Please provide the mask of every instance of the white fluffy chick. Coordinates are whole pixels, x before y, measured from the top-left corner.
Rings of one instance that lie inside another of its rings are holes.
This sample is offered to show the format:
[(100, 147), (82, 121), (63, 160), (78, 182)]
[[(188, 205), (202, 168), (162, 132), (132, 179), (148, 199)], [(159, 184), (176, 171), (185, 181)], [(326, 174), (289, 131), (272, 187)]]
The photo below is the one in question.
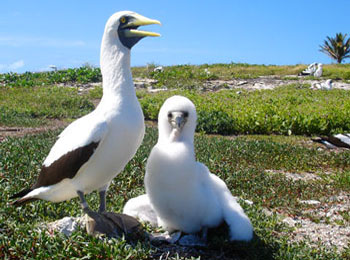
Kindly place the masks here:
[(158, 141), (152, 150), (146, 165), (145, 186), (150, 203), (157, 216), (159, 225), (170, 232), (178, 230), (188, 233), (196, 233), (202, 230), (220, 225), (224, 221), (228, 224), (230, 232), (230, 240), (250, 241), (253, 236), (253, 228), (251, 222), (225, 184), (220, 178), (210, 172), (206, 166), (195, 159), (194, 144), (194, 134), (196, 126), (196, 110), (194, 104), (187, 98), (180, 96), (173, 96), (165, 101), (160, 110), (158, 119), (159, 135)]

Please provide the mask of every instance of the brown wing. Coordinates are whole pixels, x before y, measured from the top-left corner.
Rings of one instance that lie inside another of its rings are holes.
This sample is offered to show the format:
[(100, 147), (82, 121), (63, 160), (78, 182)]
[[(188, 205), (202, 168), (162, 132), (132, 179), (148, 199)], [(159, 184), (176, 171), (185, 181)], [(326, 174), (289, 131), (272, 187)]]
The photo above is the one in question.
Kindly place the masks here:
[(67, 153), (55, 161), (48, 167), (42, 166), (41, 171), (36, 183), (33, 185), (32, 190), (39, 187), (52, 185), (58, 183), (62, 180), (66, 178), (73, 178), (79, 170), (83, 164), (87, 162), (93, 154), (99, 143), (100, 142), (93, 142), (88, 145), (81, 147)]
[(338, 147), (342, 147), (350, 149), (350, 145), (342, 141), (336, 137), (332, 136), (327, 136), (329, 137), (322, 137), (323, 140), (327, 141), (332, 144)]

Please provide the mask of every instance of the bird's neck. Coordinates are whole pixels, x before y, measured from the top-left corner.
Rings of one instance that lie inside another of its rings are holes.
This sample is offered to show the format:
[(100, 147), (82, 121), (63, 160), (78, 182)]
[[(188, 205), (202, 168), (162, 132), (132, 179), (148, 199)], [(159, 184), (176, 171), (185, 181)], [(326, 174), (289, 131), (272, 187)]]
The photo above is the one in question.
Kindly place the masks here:
[(189, 145), (189, 147), (193, 147), (194, 139), (192, 136), (194, 136), (194, 132), (191, 136), (189, 133), (189, 135), (182, 132), (182, 133), (175, 129), (165, 128), (161, 128), (163, 129), (159, 129), (159, 132), (158, 143), (166, 144), (179, 143), (183, 143), (187, 145)]
[(132, 78), (132, 75), (130, 65), (130, 49), (120, 46), (121, 44), (109, 39), (103, 39), (101, 46), (101, 52), (100, 63), (103, 82), (103, 99), (108, 99), (113, 98), (116, 96), (130, 97), (136, 96)]

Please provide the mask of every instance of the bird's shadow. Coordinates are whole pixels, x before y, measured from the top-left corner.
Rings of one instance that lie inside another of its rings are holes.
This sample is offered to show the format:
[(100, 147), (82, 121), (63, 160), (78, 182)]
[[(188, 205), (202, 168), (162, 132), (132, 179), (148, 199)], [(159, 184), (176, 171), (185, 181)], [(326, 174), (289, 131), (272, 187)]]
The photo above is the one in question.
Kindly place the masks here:
[(255, 232), (253, 239), (249, 242), (229, 241), (228, 228), (226, 224), (224, 224), (217, 228), (209, 229), (208, 236), (207, 246), (203, 247), (186, 247), (175, 244), (167, 244), (159, 245), (155, 247), (157, 249), (150, 259), (162, 259), (166, 257), (179, 257), (180, 259), (185, 258), (196, 258), (200, 257), (200, 259), (218, 259), (222, 260), (231, 259), (274, 259), (272, 254), (277, 250), (276, 245), (269, 245), (259, 238), (259, 237)]

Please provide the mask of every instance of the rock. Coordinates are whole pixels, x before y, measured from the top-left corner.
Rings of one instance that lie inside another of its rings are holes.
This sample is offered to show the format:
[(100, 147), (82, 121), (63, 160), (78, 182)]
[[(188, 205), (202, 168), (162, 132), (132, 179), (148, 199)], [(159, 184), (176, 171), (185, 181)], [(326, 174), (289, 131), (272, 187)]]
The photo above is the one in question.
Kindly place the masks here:
[(111, 212), (99, 213), (91, 211), (87, 215), (80, 217), (65, 217), (57, 221), (46, 224), (43, 224), (40, 226), (48, 230), (51, 235), (54, 232), (59, 232), (69, 236), (80, 227), (82, 228), (86, 227), (86, 230), (89, 235), (97, 236), (102, 234), (110, 237), (114, 237), (118, 238), (124, 236), (129, 241), (136, 241), (142, 239), (146, 237), (141, 225), (136, 219), (130, 216), (123, 214), (115, 213)]
[(300, 200), (299, 202), (303, 204), (314, 205), (318, 205), (322, 202), (315, 200)]
[(253, 201), (247, 200), (242, 200), (249, 205), (253, 205)]
[(165, 91), (169, 90), (165, 87), (159, 88), (154, 89), (153, 87), (149, 87), (148, 86), (147, 91), (151, 93), (155, 93)]
[(262, 211), (266, 216), (272, 216), (273, 214), (274, 213), (266, 208), (263, 208)]
[(58, 232), (65, 234), (66, 236), (70, 236), (78, 227), (83, 227), (84, 225), (84, 217), (80, 217), (76, 218), (72, 217), (65, 217), (61, 219), (47, 224), (47, 228), (51, 233), (55, 231)]
[(288, 226), (293, 227), (295, 226), (296, 222), (293, 218), (289, 217), (285, 217), (287, 218), (283, 219), (283, 222), (287, 224)]

